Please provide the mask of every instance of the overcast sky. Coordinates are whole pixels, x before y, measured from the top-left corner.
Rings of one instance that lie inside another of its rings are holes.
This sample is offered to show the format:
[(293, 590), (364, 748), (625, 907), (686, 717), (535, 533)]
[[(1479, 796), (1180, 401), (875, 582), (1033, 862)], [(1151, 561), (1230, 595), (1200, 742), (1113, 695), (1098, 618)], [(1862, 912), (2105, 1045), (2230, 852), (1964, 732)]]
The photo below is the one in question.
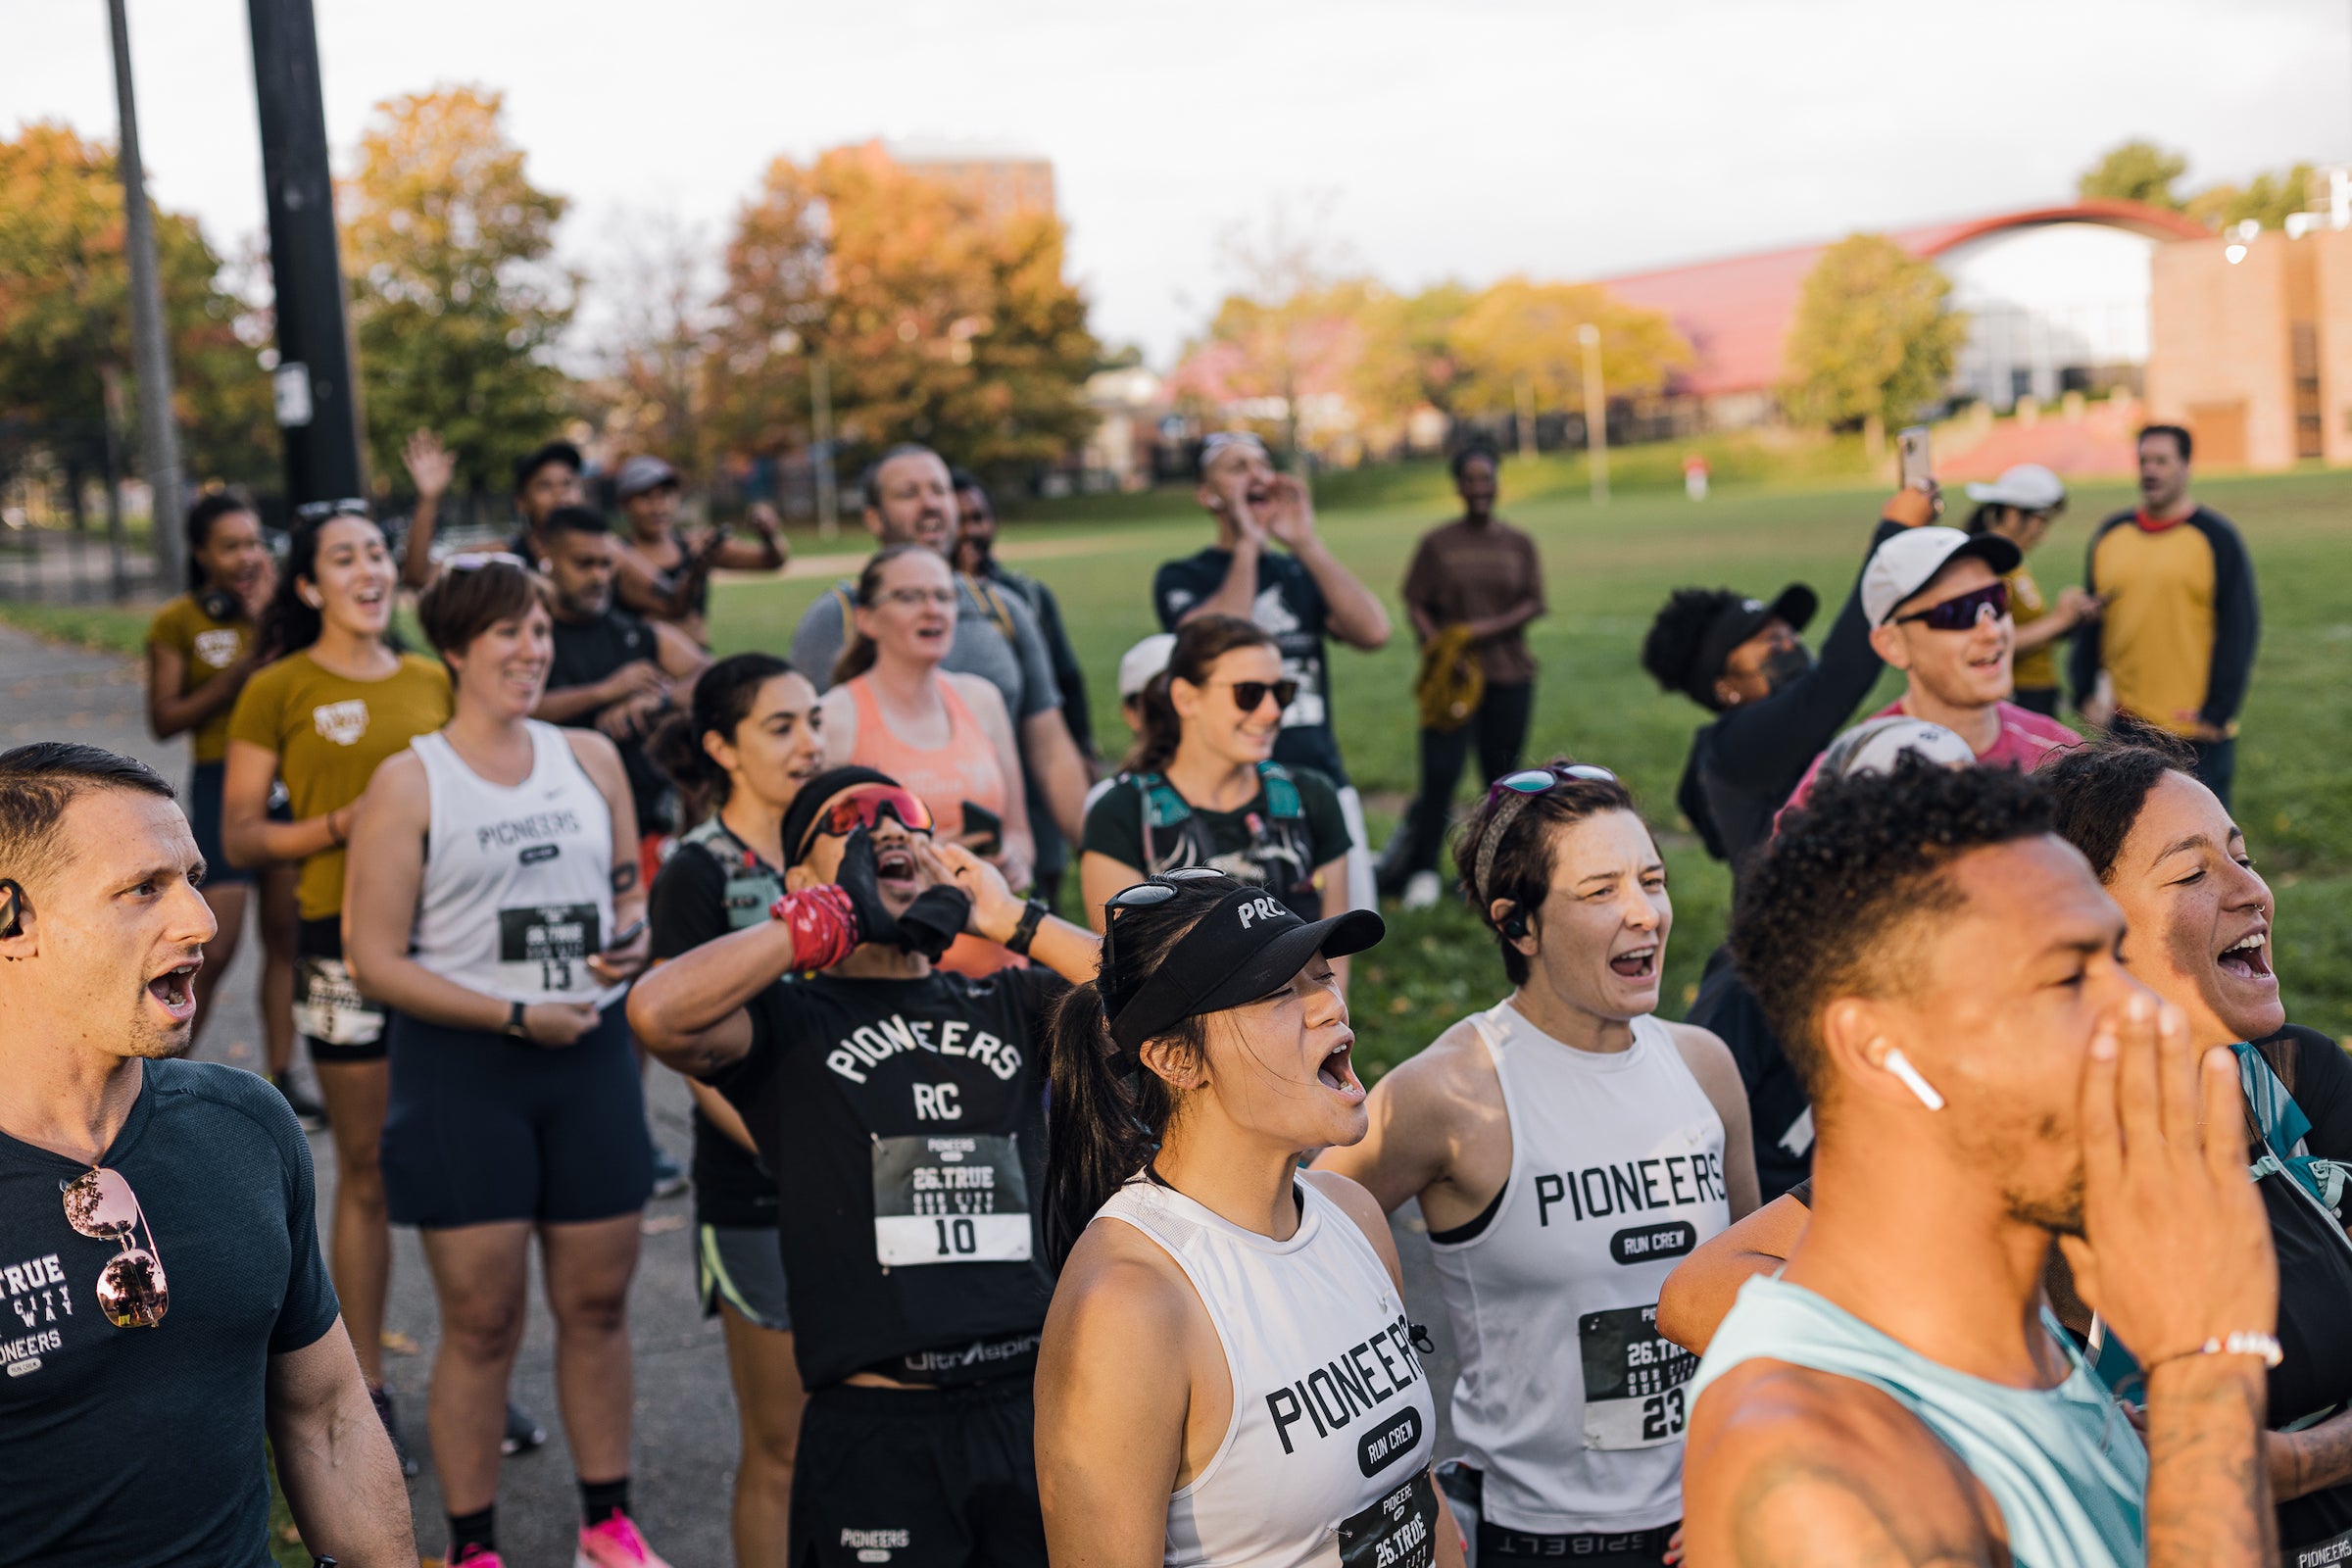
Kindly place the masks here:
[[(1162, 367), (1228, 286), (1218, 237), (1238, 221), (1263, 226), (1277, 207), (1322, 214), (1328, 246), (1398, 287), (1522, 272), (1571, 279), (2059, 199), (2100, 150), (2136, 133), (2188, 153), (2191, 184), (2309, 159), (2352, 160), (2352, 0), (1990, 0), (1918, 7), (1869, 0), (1202, 0), (1178, 6), (1106, 0), (317, 0), (327, 122), (339, 169), (377, 100), (450, 81), (500, 87), (536, 181), (576, 200), (564, 239), (568, 259), (592, 270), (648, 215), (671, 216), (718, 238), (768, 159), (878, 136), (1016, 148), (1053, 159), (1078, 274), (1105, 340), (1140, 342)], [(224, 252), (262, 229), (261, 176), (244, 0), (129, 0), (149, 178), (160, 202), (196, 213)], [(117, 120), (102, 0), (0, 0), (0, 128), (46, 117), (111, 139)]]

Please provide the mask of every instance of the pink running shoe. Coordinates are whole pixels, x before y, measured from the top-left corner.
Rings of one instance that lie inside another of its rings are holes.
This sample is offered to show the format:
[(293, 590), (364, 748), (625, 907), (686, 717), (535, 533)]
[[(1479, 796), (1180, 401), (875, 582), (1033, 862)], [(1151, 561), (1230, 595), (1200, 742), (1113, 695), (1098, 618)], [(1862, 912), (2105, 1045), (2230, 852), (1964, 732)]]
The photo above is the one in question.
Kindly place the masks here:
[(478, 1548), (472, 1548), (465, 1554), (450, 1560), (449, 1568), (504, 1568), (502, 1557), (495, 1551)]
[(624, 1514), (616, 1513), (599, 1525), (580, 1530), (574, 1568), (669, 1568), (668, 1564), (652, 1551), (631, 1520)]

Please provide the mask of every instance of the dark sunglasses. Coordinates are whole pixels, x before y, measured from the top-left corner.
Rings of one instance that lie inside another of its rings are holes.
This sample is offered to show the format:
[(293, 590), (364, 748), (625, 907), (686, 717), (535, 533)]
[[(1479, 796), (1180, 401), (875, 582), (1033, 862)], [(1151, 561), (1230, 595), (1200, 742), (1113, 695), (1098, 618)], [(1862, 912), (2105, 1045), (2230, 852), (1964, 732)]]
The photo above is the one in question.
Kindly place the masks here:
[(870, 784), (855, 788), (836, 801), (812, 823), (794, 850), (792, 858), (796, 862), (806, 855), (809, 842), (820, 834), (846, 836), (860, 826), (872, 831), (886, 813), (911, 832), (932, 833), (936, 822), (925, 803), (909, 792), (900, 787)]
[(157, 1327), (169, 1309), (169, 1292), (150, 1225), (145, 1249), (136, 1245), (136, 1232), (146, 1223), (141, 1206), (124, 1178), (111, 1168), (97, 1167), (61, 1182), (66, 1217), (74, 1230), (84, 1237), (116, 1243), (120, 1250), (100, 1273), (95, 1294), (103, 1314), (118, 1328)]
[(1273, 696), (1279, 709), (1287, 710), (1297, 698), (1300, 684), (1297, 679), (1284, 678), (1272, 682), (1243, 681), (1215, 684), (1228, 684), (1238, 708), (1245, 714), (1254, 713), (1262, 705), (1269, 694)]
[(1894, 617), (1895, 623), (1919, 622), (1937, 631), (1968, 631), (1984, 618), (1997, 619), (2009, 613), (2009, 591), (2005, 582), (1996, 581), (1983, 588), (1960, 595), (1919, 612)]
[(1471, 884), (1483, 901), (1495, 855), (1509, 827), (1529, 802), (1567, 782), (1620, 782), (1614, 771), (1595, 764), (1572, 763), (1523, 769), (1494, 780), (1488, 793), (1489, 802), (1500, 801), (1483, 834)]

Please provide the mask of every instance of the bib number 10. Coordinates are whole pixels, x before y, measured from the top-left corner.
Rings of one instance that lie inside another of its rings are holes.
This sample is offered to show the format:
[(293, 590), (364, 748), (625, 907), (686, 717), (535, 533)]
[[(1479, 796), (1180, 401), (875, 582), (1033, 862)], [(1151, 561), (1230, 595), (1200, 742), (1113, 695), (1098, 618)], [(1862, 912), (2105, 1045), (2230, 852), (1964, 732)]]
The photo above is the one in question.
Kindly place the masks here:
[(967, 1257), (975, 1255), (979, 1250), (977, 1227), (971, 1218), (959, 1216), (952, 1219), (938, 1218), (933, 1221), (937, 1236), (937, 1254), (942, 1259), (957, 1256)]
[(1032, 1236), (1024, 1170), (1012, 1135), (876, 1137), (872, 1164), (876, 1257), (885, 1267), (1029, 1260)]

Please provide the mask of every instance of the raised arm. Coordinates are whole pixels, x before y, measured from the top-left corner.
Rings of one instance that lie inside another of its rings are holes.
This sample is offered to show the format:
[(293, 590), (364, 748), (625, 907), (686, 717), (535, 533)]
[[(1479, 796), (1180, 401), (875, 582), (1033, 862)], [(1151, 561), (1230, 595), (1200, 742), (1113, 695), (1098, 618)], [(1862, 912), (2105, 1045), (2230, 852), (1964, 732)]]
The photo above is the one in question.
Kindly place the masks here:
[(790, 552), (782, 533), (781, 520), (771, 504), (763, 501), (753, 503), (747, 510), (745, 520), (758, 537), (748, 541), (732, 535), (725, 536), (713, 554), (713, 564), (724, 569), (748, 571), (772, 571), (780, 569), (787, 564)]
[(408, 1497), (388, 1435), (371, 1402), (343, 1320), (338, 1317), (327, 1333), (306, 1348), (270, 1356), (266, 1378), (266, 1417), (278, 1479), (306, 1551), (356, 1568), (408, 1568), (417, 1560)]
[(455, 460), (432, 431), (417, 429), (404, 446), (403, 461), (418, 493), (403, 549), (400, 578), (402, 586), (420, 591), (438, 574), (430, 550), (436, 532), (440, 503), (453, 480)]
[[(918, 864), (935, 857), (939, 867), (972, 898), (968, 931), (999, 944), (1010, 938), (1027, 912), (1028, 901), (1011, 890), (1000, 870), (958, 845), (916, 841)], [(1036, 928), (1028, 951), (1032, 959), (1077, 985), (1097, 978), (1102, 939), (1096, 933), (1054, 915), (1046, 915)]]
[(1303, 483), (1292, 475), (1276, 476), (1276, 495), (1266, 522), (1268, 533), (1306, 567), (1326, 603), (1327, 630), (1345, 644), (1367, 651), (1383, 647), (1391, 634), (1391, 623), (1382, 602), (1330, 551), (1317, 532), (1311, 499)]

